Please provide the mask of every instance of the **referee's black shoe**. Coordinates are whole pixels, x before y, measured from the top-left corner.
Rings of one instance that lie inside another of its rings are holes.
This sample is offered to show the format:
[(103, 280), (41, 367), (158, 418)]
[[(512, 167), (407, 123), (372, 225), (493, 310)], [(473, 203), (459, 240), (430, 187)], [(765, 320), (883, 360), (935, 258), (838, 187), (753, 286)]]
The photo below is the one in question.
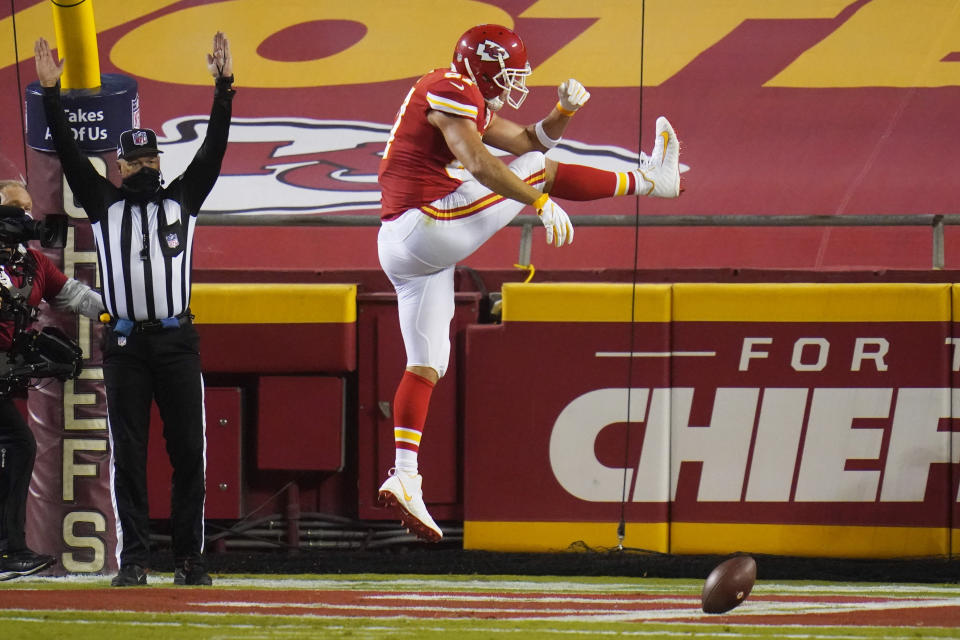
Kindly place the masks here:
[(174, 573), (174, 584), (184, 586), (212, 586), (212, 579), (203, 566), (188, 559), (184, 562), (182, 567), (178, 567)]
[(142, 566), (135, 564), (128, 564), (121, 567), (120, 572), (111, 580), (111, 586), (117, 587), (136, 586), (142, 586), (147, 584), (147, 572)]
[(56, 560), (51, 556), (36, 553), (28, 549), (0, 554), (0, 581), (10, 580), (15, 578), (34, 574), (54, 564)]

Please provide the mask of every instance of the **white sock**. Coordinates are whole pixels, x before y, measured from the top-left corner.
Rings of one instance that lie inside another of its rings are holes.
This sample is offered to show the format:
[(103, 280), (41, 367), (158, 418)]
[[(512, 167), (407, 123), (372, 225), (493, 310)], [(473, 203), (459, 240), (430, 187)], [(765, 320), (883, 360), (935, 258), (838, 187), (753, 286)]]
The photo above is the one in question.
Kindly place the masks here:
[(647, 195), (654, 186), (652, 182), (646, 179), (642, 171), (638, 169), (632, 171), (635, 175), (637, 187), (637, 195)]
[(395, 467), (398, 472), (402, 472), (408, 475), (413, 476), (418, 474), (418, 457), (417, 453), (406, 449), (398, 449), (395, 450)]

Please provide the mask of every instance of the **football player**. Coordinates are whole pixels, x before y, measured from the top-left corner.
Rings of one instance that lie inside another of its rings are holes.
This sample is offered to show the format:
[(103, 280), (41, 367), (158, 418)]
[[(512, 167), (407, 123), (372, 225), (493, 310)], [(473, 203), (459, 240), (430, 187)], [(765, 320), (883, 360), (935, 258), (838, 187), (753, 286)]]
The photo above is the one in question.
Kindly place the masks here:
[[(679, 143), (669, 122), (663, 116), (657, 120), (655, 148), (634, 171), (612, 172), (585, 166), (557, 163), (544, 155), (560, 141), (569, 122), (591, 96), (581, 83), (571, 78), (558, 86), (559, 102), (544, 119), (523, 127), (499, 115), (505, 104), (518, 109), (527, 95), (526, 79), (532, 71), (520, 36), (506, 27), (487, 24), (469, 29), (458, 41), (450, 67), (435, 69), (419, 79), (401, 104), (378, 171), (382, 197), (378, 250), (381, 266), (395, 287), (407, 365), (394, 397), (395, 466), (379, 490), (379, 500), (396, 509), (405, 526), (423, 540), (439, 541), (443, 535), (424, 505), (417, 454), (433, 388), (446, 371), (450, 351), (449, 326), (454, 313), (454, 272), (456, 264), (470, 255), (529, 205), (535, 209), (546, 229), (546, 241), (559, 247), (573, 242), (574, 230), (567, 214), (552, 198), (590, 200), (622, 195), (673, 198), (680, 194)], [(508, 165), (494, 156), (485, 145), (510, 153), (517, 158)]]

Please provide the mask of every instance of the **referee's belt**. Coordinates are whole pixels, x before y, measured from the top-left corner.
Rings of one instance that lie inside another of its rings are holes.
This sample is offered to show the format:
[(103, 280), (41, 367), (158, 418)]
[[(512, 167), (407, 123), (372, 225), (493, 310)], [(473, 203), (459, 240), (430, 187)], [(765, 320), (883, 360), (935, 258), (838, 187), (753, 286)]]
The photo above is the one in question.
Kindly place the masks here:
[(193, 317), (188, 310), (176, 316), (167, 318), (154, 320), (134, 321), (128, 319), (120, 318), (112, 319), (109, 323), (113, 331), (119, 335), (129, 336), (133, 333), (156, 333), (173, 329), (177, 329), (192, 322)]

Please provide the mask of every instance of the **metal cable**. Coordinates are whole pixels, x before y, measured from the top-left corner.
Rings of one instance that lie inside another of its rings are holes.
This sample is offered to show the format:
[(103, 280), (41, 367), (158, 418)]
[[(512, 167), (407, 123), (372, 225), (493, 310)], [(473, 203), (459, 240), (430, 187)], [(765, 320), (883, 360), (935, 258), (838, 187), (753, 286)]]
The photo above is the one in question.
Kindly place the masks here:
[[(633, 360), (627, 357), (626, 412), (626, 425), (624, 441), (624, 460), (619, 522), (617, 528), (618, 549), (622, 550), (625, 536), (625, 507), (627, 499), (627, 479), (629, 464), (631, 425), (631, 409)], [(634, 325), (636, 309), (636, 298), (639, 252), (640, 210), (640, 197), (635, 196), (633, 272), (630, 307), (630, 322), (627, 329), (629, 333), (629, 353), (635, 352), (635, 336)], [(643, 74), (645, 58), (645, 0), (641, 1), (640, 50), (640, 68), (638, 110), (638, 127), (637, 144), (638, 160), (642, 152), (643, 110)]]
[(25, 119), (21, 73), (19, 68), (18, 43), (16, 21), (16, 12), (14, 4), (14, 0), (10, 0), (11, 14), (11, 21), (13, 33), (13, 44), (17, 84), (17, 100), (19, 108), (19, 114), (21, 126), (21, 132), (24, 167), (24, 174), (29, 176), (28, 167), (28, 158), (25, 127)]

